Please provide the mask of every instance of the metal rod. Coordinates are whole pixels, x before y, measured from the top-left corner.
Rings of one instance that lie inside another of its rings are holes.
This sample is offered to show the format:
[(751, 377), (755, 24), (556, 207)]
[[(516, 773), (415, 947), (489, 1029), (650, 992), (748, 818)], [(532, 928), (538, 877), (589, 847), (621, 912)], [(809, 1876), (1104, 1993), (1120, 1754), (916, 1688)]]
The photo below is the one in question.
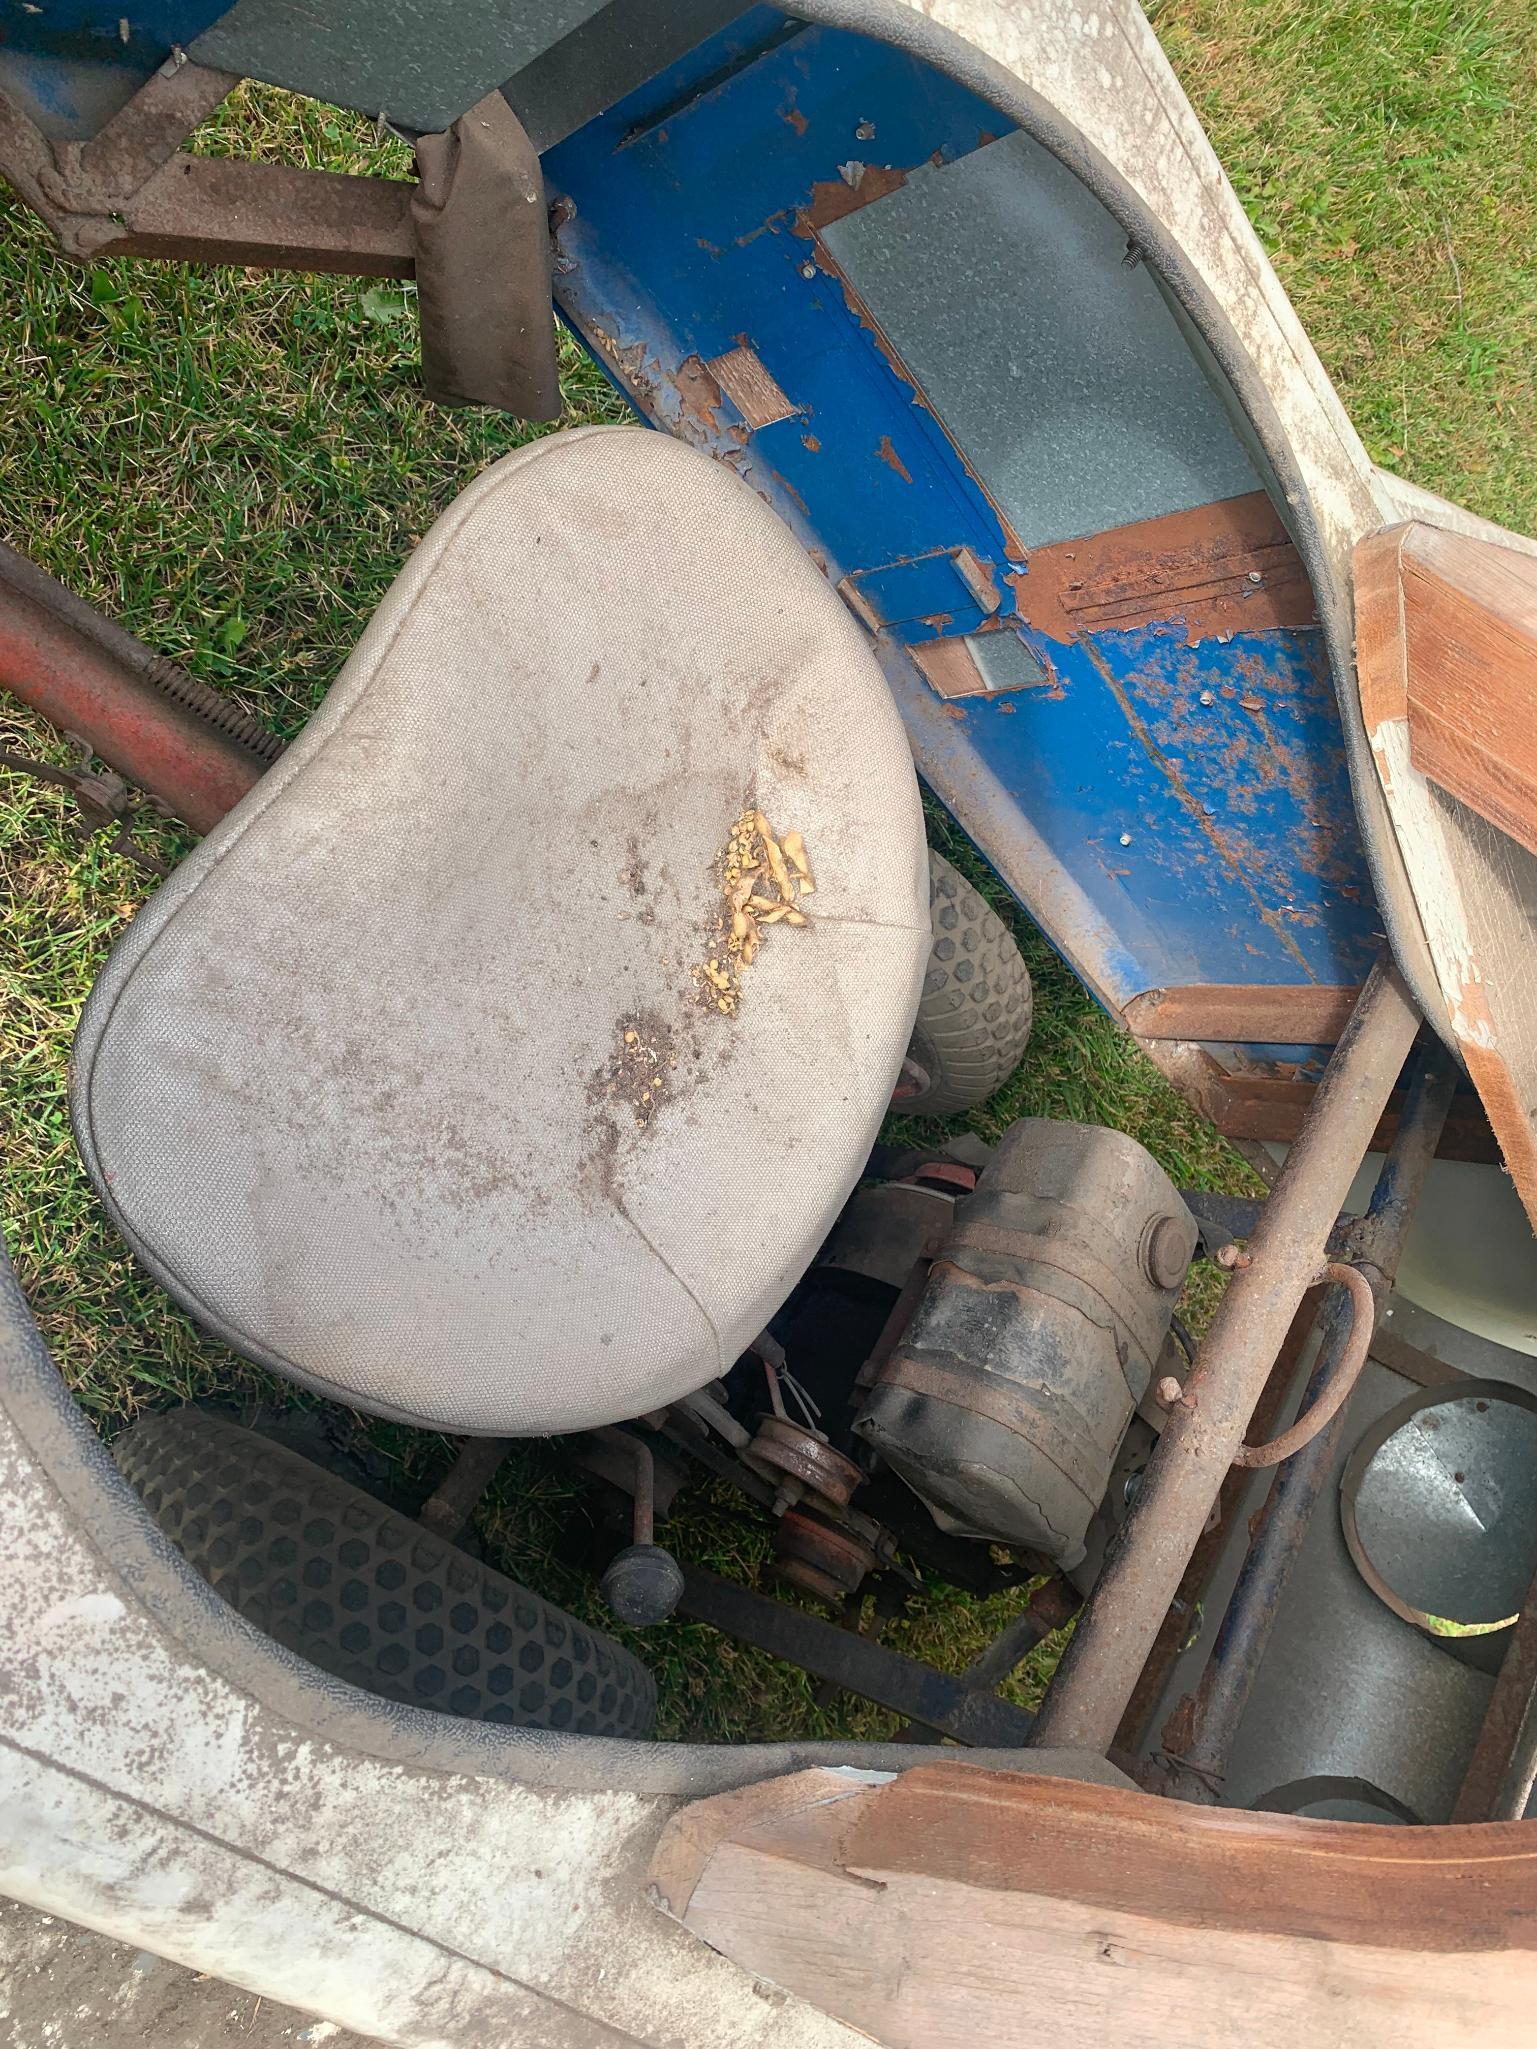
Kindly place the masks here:
[(650, 1445), (631, 1432), (616, 1426), (607, 1426), (593, 1430), (590, 1434), (613, 1449), (630, 1462), (632, 1469), (633, 1522), (632, 1541), (635, 1546), (651, 1546), (654, 1541), (655, 1507), (655, 1464)]
[[(1117, 1731), (1116, 1748), (1132, 1756), (1140, 1750), (1149, 1722), (1163, 1696), (1169, 1675), (1185, 1644), (1199, 1633), (1204, 1595), (1253, 1477), (1236, 1464), (1222, 1483), (1215, 1512), (1199, 1540)], [(1251, 1434), (1263, 1437), (1273, 1429), (1285, 1407), (1323, 1298), (1320, 1288), (1306, 1293), (1280, 1350), (1248, 1428)]]
[[(1281, 1467), (1254, 1527), (1250, 1546), (1196, 1693), (1171, 1716), (1164, 1748), (1171, 1771), (1170, 1792), (1209, 1805), (1217, 1800), (1236, 1732), (1250, 1696), (1290, 1574), (1336, 1457), (1347, 1419), (1343, 1408), (1323, 1431)], [(1431, 1038), (1420, 1056), (1392, 1148), (1384, 1161), (1368, 1209), (1355, 1232), (1355, 1262), (1370, 1286), (1375, 1315), (1386, 1301), (1451, 1101), (1458, 1070), (1438, 1040)], [(1320, 1344), (1302, 1409), (1311, 1408), (1337, 1371), (1341, 1357), (1360, 1333), (1358, 1313), (1345, 1295), (1335, 1292), (1327, 1300), (1320, 1322)]]
[(505, 1438), (466, 1438), (449, 1472), (418, 1509), (416, 1519), (434, 1534), (452, 1543), (458, 1538), (509, 1450), (512, 1440)]
[[(176, 697), (145, 665), (133, 666), (100, 634), (56, 610), (35, 590), (9, 581), (0, 564), (0, 683), (64, 732), (78, 735), (106, 763), (156, 797), (198, 833), (207, 832), (255, 785), (269, 764), (243, 736), (220, 727), (199, 707)], [(143, 650), (146, 666), (155, 659)]]
[(970, 1691), (993, 1692), (1044, 1639), (1071, 1621), (1081, 1606), (1080, 1595), (1060, 1576), (1049, 1579), (1036, 1589), (1022, 1609), (964, 1669), (959, 1680)]
[(1354, 1319), (1347, 1326), (1347, 1335), (1334, 1360), (1331, 1375), (1325, 1380), (1315, 1379), (1310, 1398), (1296, 1421), (1276, 1438), (1258, 1445), (1245, 1443), (1235, 1458), (1234, 1465), (1249, 1470), (1274, 1467), (1295, 1456), (1326, 1428), (1348, 1400), (1365, 1365), (1375, 1325), (1378, 1303), (1371, 1281), (1358, 1267), (1331, 1261), (1322, 1267), (1316, 1279), (1340, 1285), (1349, 1297)]
[(1254, 1232), (1247, 1264), (1235, 1272), (1182, 1396), (1171, 1412), (1127, 1521), (1036, 1718), (1032, 1743), (1107, 1751), (1299, 1304), (1324, 1255), (1325, 1243), (1419, 1028), (1420, 1016), (1396, 969), (1382, 963), (1372, 971), (1317, 1090), (1309, 1115)]
[(1525, 1815), (1537, 1778), (1537, 1581), (1534, 1577), (1504, 1654), (1486, 1713), (1451, 1819), (1455, 1824), (1520, 1819)]

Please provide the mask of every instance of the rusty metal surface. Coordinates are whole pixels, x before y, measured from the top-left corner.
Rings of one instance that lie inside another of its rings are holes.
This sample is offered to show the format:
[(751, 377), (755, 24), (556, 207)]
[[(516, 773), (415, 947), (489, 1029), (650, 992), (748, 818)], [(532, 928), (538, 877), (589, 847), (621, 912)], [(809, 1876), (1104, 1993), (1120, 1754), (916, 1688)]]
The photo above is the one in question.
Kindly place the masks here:
[[(915, 1263), (938, 1255), (953, 1219), (955, 1198), (952, 1193), (905, 1181), (875, 1183), (857, 1188), (844, 1209), (819, 1258), (818, 1265), (866, 1276), (900, 1290), (910, 1277)], [(969, 1186), (976, 1185), (973, 1169)]]
[[(77, 735), (99, 756), (200, 834), (207, 831), (256, 784), (270, 763), (239, 731), (230, 731), (208, 716), (197, 685), (191, 701), (174, 686), (193, 682), (167, 664), (172, 689), (155, 673), (155, 658), (143, 649), (144, 666), (131, 665), (120, 652), (49, 607), (34, 588), (21, 588), (0, 576), (0, 683), (66, 733)], [(244, 725), (238, 707), (227, 708)]]
[(1304, 1047), (1335, 1044), (1358, 998), (1359, 986), (1336, 987), (1308, 984), (1198, 985), (1144, 991), (1124, 1006), (1121, 1017), (1133, 1034), (1141, 1040), (1254, 1043)]
[(1372, 1286), (1358, 1267), (1333, 1261), (1324, 1263), (1315, 1277), (1315, 1284), (1333, 1283), (1342, 1287), (1351, 1301), (1351, 1318), (1346, 1336), (1317, 1392), (1295, 1424), (1272, 1440), (1257, 1445), (1245, 1443), (1234, 1457), (1235, 1466), (1250, 1470), (1274, 1467), (1298, 1453), (1324, 1430), (1347, 1401), (1365, 1364), (1373, 1335), (1376, 1307)]
[[(1317, 1092), (1317, 1084), (1266, 1073), (1226, 1070), (1208, 1048), (1191, 1042), (1139, 1038), (1138, 1044), (1182, 1096), (1229, 1139), (1247, 1146), (1263, 1141), (1291, 1146), (1302, 1132)], [(1447, 1117), (1436, 1152), (1439, 1158), (1499, 1165), (1501, 1153), (1484, 1108), (1475, 1095), (1458, 1095)], [(1371, 1139), (1370, 1152), (1387, 1153), (1395, 1138), (1405, 1099), (1402, 1091), (1394, 1091)]]
[(763, 1417), (752, 1443), (742, 1455), (756, 1469), (810, 1491), (836, 1507), (844, 1507), (865, 1476), (860, 1468), (838, 1451), (821, 1434), (786, 1417), (771, 1415)]
[(269, 164), (177, 155), (139, 192), (124, 213), (125, 229), (97, 246), (100, 253), (406, 279), (414, 276), (415, 250), (410, 211), (415, 184)]
[(879, 1562), (877, 1551), (854, 1527), (837, 1524), (791, 1509), (780, 1518), (775, 1535), (775, 1571), (782, 1580), (835, 1606), (857, 1590)]
[(1537, 1779), (1537, 1581), (1535, 1577), (1506, 1647), (1491, 1699), (1451, 1818), (1455, 1824), (1519, 1819), (1526, 1814)]
[(1111, 1742), (1300, 1302), (1421, 1020), (1396, 970), (1378, 964), (1326, 1071), (1307, 1127), (1292, 1150), (1253, 1238), (1249, 1265), (1235, 1275), (1199, 1352), (1182, 1403), (1170, 1414), (1114, 1555), (1110, 1558), (1044, 1701), (1034, 1740), (1105, 1751)]
[(1173, 619), (1182, 625), (1187, 646), (1238, 632), (1316, 625), (1316, 605), (1304, 566), (1266, 493), (1255, 492), (1034, 550), (1027, 573), (1012, 578), (1026, 621), (1058, 641), (1071, 641), (1078, 633), (1138, 628)]
[[(1347, 1419), (1343, 1408), (1279, 1471), (1253, 1526), (1248, 1552), (1197, 1690), (1177, 1705), (1164, 1730), (1164, 1753), (1173, 1770), (1168, 1790), (1188, 1799), (1209, 1803), (1218, 1799), (1235, 1737), (1275, 1624), (1280, 1605), (1328, 1474), (1334, 1469)], [(1352, 1233), (1351, 1250), (1372, 1296), (1372, 1313), (1365, 1321), (1368, 1343), (1376, 1316), (1388, 1298), (1451, 1097), (1457, 1071), (1438, 1041), (1431, 1039), (1419, 1059), (1397, 1140), (1380, 1172), (1367, 1212)], [(1304, 1414), (1328, 1386), (1341, 1353), (1360, 1334), (1361, 1312), (1334, 1294), (1321, 1312), (1318, 1353), (1303, 1401)]]
[(491, 92), (444, 133), (421, 137), (416, 145), (421, 184), (411, 204), (421, 328), (423, 378), (427, 396), (444, 405), (487, 404), (529, 420), (558, 420), (561, 404), (551, 292), (551, 248), (543, 177), (538, 155), (503, 94)]
[(240, 82), (235, 73), (210, 69), (191, 62), (177, 52), (160, 68), (101, 130), (84, 143), (56, 140), (51, 145), (56, 168), (39, 180), (46, 195), (70, 213), (108, 216), (122, 209)]
[(410, 206), (415, 184), (229, 159), (194, 157), (176, 148), (196, 122), (229, 89), (225, 76), (188, 65), (152, 78), (96, 139), (86, 144), (49, 141), (21, 108), (0, 93), (0, 168), (21, 198), (45, 220), (66, 253), (79, 257), (104, 253), (408, 278), (415, 274)]
[[(1135, 1754), (1181, 1650), (1201, 1625), (1203, 1599), (1251, 1480), (1250, 1475), (1236, 1465), (1222, 1482), (1215, 1510), (1197, 1543), (1117, 1729), (1115, 1747), (1124, 1752)], [(1304, 1295), (1249, 1422), (1249, 1431), (1263, 1435), (1273, 1428), (1283, 1411), (1323, 1296), (1315, 1288)]]

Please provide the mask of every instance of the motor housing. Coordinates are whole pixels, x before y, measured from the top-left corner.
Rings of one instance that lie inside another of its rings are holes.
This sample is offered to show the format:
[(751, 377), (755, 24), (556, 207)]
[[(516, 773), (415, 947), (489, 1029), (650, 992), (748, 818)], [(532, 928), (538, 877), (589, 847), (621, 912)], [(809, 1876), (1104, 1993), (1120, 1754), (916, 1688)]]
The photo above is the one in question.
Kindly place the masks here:
[(1070, 1569), (1084, 1556), (1084, 1533), (1106, 1490), (1121, 1439), (1152, 1375), (1197, 1238), (1197, 1225), (1171, 1181), (1142, 1146), (1113, 1129), (1028, 1118), (1012, 1125), (972, 1194), (962, 1199), (913, 1317), (857, 1417), (854, 1429), (914, 1489), (944, 1531), (1031, 1550)]

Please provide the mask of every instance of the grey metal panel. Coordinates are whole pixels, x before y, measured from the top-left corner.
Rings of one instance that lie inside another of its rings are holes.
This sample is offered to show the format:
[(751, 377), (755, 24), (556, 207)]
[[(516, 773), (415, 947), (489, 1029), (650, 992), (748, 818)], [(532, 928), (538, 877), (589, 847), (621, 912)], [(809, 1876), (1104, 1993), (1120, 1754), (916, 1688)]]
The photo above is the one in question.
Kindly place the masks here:
[(968, 637), (966, 644), (988, 689), (992, 691), (1002, 691), (1046, 684), (1051, 680), (1046, 667), (1015, 632), (1002, 631)]
[[(1293, 1572), (1234, 1747), (1223, 1791), (1223, 1804), (1248, 1807), (1278, 1787), (1321, 1776), (1349, 1777), (1380, 1787), (1428, 1824), (1448, 1819), (1492, 1689), (1492, 1680), (1435, 1643), (1384, 1605), (1358, 1575), (1344, 1543), (1338, 1507), (1338, 1476), (1363, 1431), (1413, 1389), (1402, 1377), (1369, 1362), (1349, 1406), (1350, 1427)], [(1251, 1517), (1274, 1476), (1259, 1473), (1230, 1525), (1229, 1540), (1204, 1599), (1200, 1640), (1178, 1659), (1150, 1726), (1151, 1749), (1176, 1701), (1195, 1687), (1242, 1562)]]
[(446, 128), (472, 105), (600, 11), (604, 0), (452, 0), (290, 0), (236, 0), (235, 7), (190, 45), (189, 54), (201, 64), (242, 73), (368, 113), (382, 113), (402, 128), (432, 132)]
[(502, 90), (540, 153), (560, 142), (748, 10), (741, 0), (612, 0), (596, 14), (505, 82)]
[(944, 167), (922, 166), (898, 189), (824, 228), (823, 242), (908, 366), (1027, 548), (1091, 533), (1256, 490), (1259, 478), (1146, 266), (1128, 262), (1125, 232), (1077, 179), (1024, 132), (1016, 132)]

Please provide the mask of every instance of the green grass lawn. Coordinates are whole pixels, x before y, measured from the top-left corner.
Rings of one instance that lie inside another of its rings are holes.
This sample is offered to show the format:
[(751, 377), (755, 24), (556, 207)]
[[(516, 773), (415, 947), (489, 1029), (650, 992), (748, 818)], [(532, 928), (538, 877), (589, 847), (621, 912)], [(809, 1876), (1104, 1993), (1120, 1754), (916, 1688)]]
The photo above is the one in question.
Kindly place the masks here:
[[(454, 493), (530, 431), (488, 415), (440, 412), (421, 401), (410, 296), (388, 285), (117, 263), (65, 264), (24, 211), (0, 200), (0, 285), (7, 308), (0, 362), (0, 531), (53, 573), (287, 734), (303, 725), (414, 541)], [(1537, 272), (1537, 16), (1525, 0), (1163, 0), (1152, 17), (1375, 458), (1500, 520), (1537, 529)], [(134, 1269), (79, 1172), (65, 1114), (65, 1058), (79, 1006), (114, 937), (150, 889), (147, 875), (97, 842), (79, 845), (58, 791), (0, 773), (0, 893), (7, 905), (0, 1049), (7, 1237), (42, 1327), (78, 1399), (107, 1433), (145, 1407), (210, 1396), (298, 1400), (207, 1339)], [(1028, 1060), (1008, 1089), (969, 1121), (986, 1136), (1029, 1112), (1103, 1121), (1133, 1133), (1181, 1180), (1242, 1187), (1244, 1168), (1111, 1027), (992, 884), (1037, 977), (1037, 1030)], [(845, 1697), (819, 1708), (802, 1677), (696, 1627), (650, 1632), (641, 1646), (662, 1680), (664, 1734), (724, 1737), (887, 1732), (892, 1718)], [(534, 1445), (510, 1461), (481, 1520), (491, 1555), (556, 1598), (601, 1620), (590, 1581), (558, 1555), (560, 1531), (585, 1515), (585, 1489), (558, 1452)], [(403, 168), (403, 152), (354, 119), (246, 88), (219, 117), (204, 146), (238, 154), (277, 151), (334, 169)], [(680, 1555), (745, 1574), (758, 1569), (766, 1541), (722, 1493), (700, 1490), (665, 1532)], [(887, 1640), (954, 1667), (999, 1626), (1014, 1597), (982, 1605), (942, 1589)], [(443, 1440), (343, 1419), (399, 1468), (402, 1483), (425, 1483), (447, 1460)], [(570, 347), (563, 359), (572, 420), (618, 419), (624, 410), (589, 364)], [(58, 755), (52, 736), (0, 699), (0, 747)], [(936, 819), (935, 840), (979, 875), (954, 829)], [(1027, 1704), (1044, 1680), (1042, 1655), (1011, 1686)], [(141, 836), (168, 859), (186, 843), (164, 826)]]

